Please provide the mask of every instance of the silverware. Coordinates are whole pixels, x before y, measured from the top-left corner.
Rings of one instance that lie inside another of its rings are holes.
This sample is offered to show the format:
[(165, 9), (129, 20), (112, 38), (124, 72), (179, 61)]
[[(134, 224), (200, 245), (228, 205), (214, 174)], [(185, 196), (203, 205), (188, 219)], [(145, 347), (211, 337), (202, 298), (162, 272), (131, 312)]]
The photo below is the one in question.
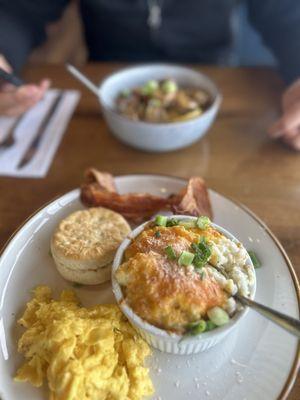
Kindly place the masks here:
[(36, 153), (39, 147), (41, 141), (46, 130), (47, 126), (55, 114), (64, 96), (64, 92), (59, 92), (52, 104), (48, 112), (42, 121), (39, 127), (37, 132), (19, 163), (16, 169), (21, 169), (30, 162)]
[[(287, 315), (280, 312), (271, 308), (261, 304), (250, 299), (237, 293), (233, 297), (241, 303), (246, 306), (256, 311), (266, 318), (287, 331), (300, 339), (300, 320)], [(227, 273), (219, 268), (215, 268), (227, 279), (230, 278)]]
[(261, 304), (247, 298), (238, 294), (237, 293), (234, 297), (238, 300), (243, 304), (253, 309), (271, 321), (292, 334), (300, 339), (300, 320), (294, 318), (273, 309)]
[(70, 64), (66, 64), (66, 67), (69, 72), (84, 85), (94, 94), (98, 97), (99, 97), (99, 90), (97, 86), (86, 76), (80, 72), (77, 68)]
[(23, 118), (24, 114), (22, 115), (16, 119), (11, 127), (8, 132), (6, 136), (0, 144), (0, 149), (6, 149), (13, 146), (14, 145), (16, 141), (15, 136), (15, 132), (18, 126)]

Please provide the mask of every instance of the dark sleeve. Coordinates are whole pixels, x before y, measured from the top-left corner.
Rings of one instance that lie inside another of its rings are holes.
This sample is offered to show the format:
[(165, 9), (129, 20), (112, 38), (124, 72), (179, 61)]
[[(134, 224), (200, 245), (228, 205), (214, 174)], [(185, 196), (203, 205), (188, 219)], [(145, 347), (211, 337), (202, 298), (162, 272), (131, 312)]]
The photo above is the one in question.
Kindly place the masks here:
[(24, 63), (31, 50), (36, 46), (40, 45), (46, 39), (45, 28), (47, 24), (56, 20), (60, 17), (64, 8), (69, 0), (0, 0), (0, 54), (3, 54), (14, 69), (19, 70)]
[(280, 71), (288, 84), (300, 77), (300, 0), (248, 0), (249, 14), (250, 21), (261, 35), (265, 43), (273, 52), (279, 63)]

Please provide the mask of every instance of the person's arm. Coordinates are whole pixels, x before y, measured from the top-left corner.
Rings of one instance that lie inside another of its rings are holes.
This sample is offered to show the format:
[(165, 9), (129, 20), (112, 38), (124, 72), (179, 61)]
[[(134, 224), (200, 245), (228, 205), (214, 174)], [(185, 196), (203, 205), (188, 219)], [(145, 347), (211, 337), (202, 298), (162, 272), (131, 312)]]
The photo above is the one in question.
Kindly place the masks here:
[(300, 5), (299, 0), (248, 0), (249, 14), (249, 19), (255, 28), (261, 35), (264, 42), (272, 51), (279, 62), (279, 67), (282, 74), (287, 83), (291, 83), (295, 80), (300, 77)]
[[(8, 117), (18, 116), (22, 114), (38, 102), (44, 95), (50, 84), (49, 80), (45, 79), (38, 84), (25, 84), (20, 87), (16, 87), (10, 84), (4, 82), (0, 82), (0, 116), (10, 116)], [(12, 69), (4, 57), (0, 53), (0, 67), (6, 71), (11, 73)]]
[(282, 116), (269, 130), (270, 136), (274, 138), (280, 138), (291, 147), (300, 151), (300, 47), (300, 4), (299, 0), (248, 0), (249, 12), (249, 18), (253, 25), (260, 33), (265, 43), (273, 52), (279, 63), (280, 70), (286, 82), (290, 84), (283, 96), (282, 101)]
[[(10, 0), (0, 0), (0, 67), (8, 71), (14, 69), (18, 71), (25, 61), (32, 48), (42, 43), (45, 37), (45, 27), (47, 23), (58, 19), (62, 11), (68, 0)], [(4, 82), (0, 82), (0, 115), (11, 116), (17, 116), (22, 114), (39, 101), (44, 95), (50, 84), (49, 80), (45, 79), (37, 84), (26, 84), (18, 88)]]
[(24, 63), (28, 55), (33, 48), (41, 44), (46, 39), (45, 28), (48, 23), (57, 20), (60, 16), (64, 8), (69, 0), (49, 0), (0, 0), (0, 55), (2, 53), (15, 70), (19, 70)]

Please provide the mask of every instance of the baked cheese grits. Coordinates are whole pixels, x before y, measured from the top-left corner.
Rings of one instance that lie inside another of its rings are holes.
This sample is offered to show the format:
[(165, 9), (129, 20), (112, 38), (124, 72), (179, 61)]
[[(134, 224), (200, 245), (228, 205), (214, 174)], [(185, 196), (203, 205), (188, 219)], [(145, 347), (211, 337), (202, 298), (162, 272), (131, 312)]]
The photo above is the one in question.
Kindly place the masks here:
[(207, 217), (201, 217), (193, 219), (180, 219), (157, 216), (155, 220), (146, 225), (143, 231), (133, 240), (124, 253), (124, 260), (114, 274), (123, 292), (124, 300), (137, 315), (152, 325), (170, 332), (181, 334), (196, 334), (213, 329), (227, 323), (237, 310), (238, 306), (233, 296), (238, 293), (244, 296), (250, 296), (251, 289), (255, 283), (253, 268), (249, 261), (249, 255), (241, 243), (231, 240), (214, 228)]

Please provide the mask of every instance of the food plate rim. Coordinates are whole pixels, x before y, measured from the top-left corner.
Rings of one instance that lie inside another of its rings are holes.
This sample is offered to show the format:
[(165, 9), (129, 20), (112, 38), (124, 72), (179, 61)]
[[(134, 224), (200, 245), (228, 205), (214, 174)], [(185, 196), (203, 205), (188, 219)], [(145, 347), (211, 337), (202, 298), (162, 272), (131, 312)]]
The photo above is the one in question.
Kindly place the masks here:
[[(212, 189), (209, 190), (223, 197), (240, 208), (253, 218), (266, 232), (273, 241), (282, 255), (285, 261), (291, 276), (295, 289), (298, 305), (298, 312), (300, 315), (300, 285), (294, 268), (287, 254), (279, 240), (276, 236), (264, 222), (252, 211), (245, 205), (229, 196), (223, 194)], [(300, 340), (298, 344), (294, 360), (290, 371), (277, 400), (286, 400), (291, 391), (296, 379), (298, 371), (300, 368)], [(28, 216), (13, 232), (5, 242), (0, 251), (0, 258), (1, 258), (11, 242), (27, 223), (37, 214), (49, 205), (64, 196), (80, 189), (76, 188), (63, 194), (60, 194), (54, 197), (50, 200), (46, 202), (40, 207)], [(183, 183), (188, 181), (188, 179), (180, 176), (168, 174), (146, 173), (135, 173), (133, 174), (119, 174), (113, 177), (116, 178), (127, 178), (136, 176), (139, 177), (143, 176), (148, 177), (154, 177), (167, 178), (180, 181)]]

